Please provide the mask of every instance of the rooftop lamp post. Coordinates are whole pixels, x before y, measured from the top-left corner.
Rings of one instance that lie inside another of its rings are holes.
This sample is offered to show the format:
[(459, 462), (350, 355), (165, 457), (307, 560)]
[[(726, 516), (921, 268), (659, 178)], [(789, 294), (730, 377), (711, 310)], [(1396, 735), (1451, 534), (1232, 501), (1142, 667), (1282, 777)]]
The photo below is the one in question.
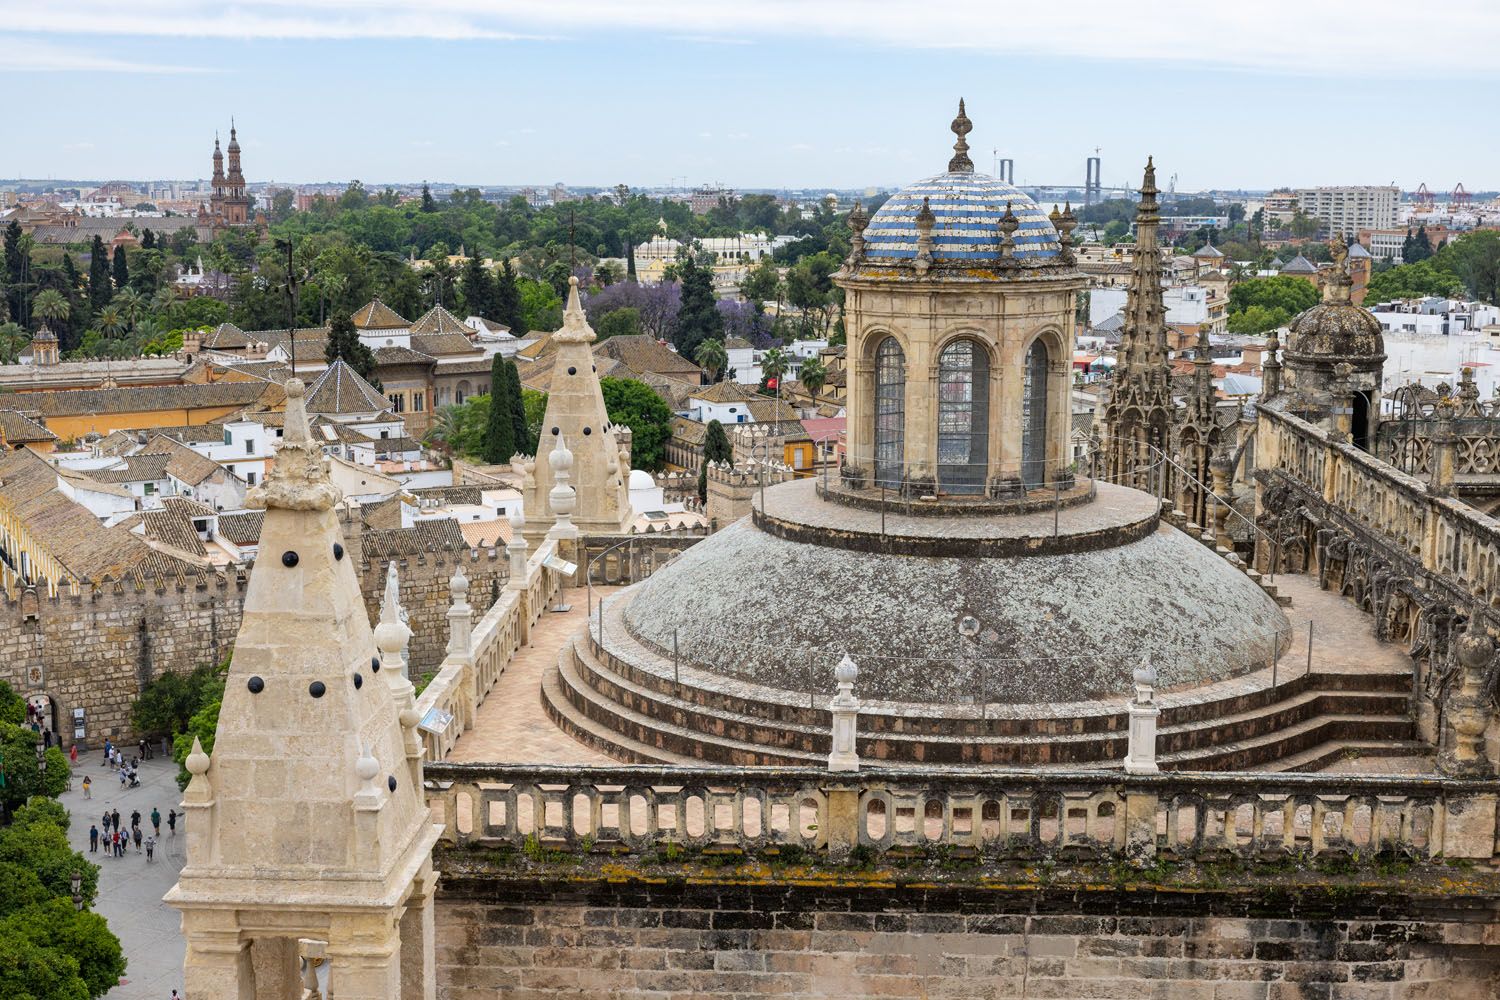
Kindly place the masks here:
[(81, 892), (82, 874), (74, 870), (70, 877), (70, 884), (73, 903), (76, 911), (82, 912), (83, 907), (83, 897)]

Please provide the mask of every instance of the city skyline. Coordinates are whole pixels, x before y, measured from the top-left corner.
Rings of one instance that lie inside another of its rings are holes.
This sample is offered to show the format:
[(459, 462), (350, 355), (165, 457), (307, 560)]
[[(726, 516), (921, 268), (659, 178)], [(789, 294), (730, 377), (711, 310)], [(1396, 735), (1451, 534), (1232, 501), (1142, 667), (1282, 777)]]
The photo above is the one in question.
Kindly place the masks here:
[[(1123, 18), (1103, 3), (1087, 2), (1040, 16), (951, 2), (914, 21), (894, 4), (825, 3), (809, 9), (772, 0), (746, 8), (659, 0), (625, 8), (577, 2), (487, 4), (473, 0), (440, 0), (417, 13), (397, 4), (357, 9), (335, 0), (248, 3), (206, 12), (176, 0), (152, 0), (122, 11), (92, 0), (32, 7), (0, 0), (0, 44), (9, 49), (4, 82), (48, 90), (50, 100), (24, 102), (13, 113), (28, 138), (0, 156), (0, 176), (183, 180), (206, 176), (214, 134), (238, 119), (251, 181), (413, 183), (425, 179), (462, 185), (715, 183), (741, 188), (892, 186), (942, 169), (951, 139), (946, 127), (958, 96), (968, 100), (976, 165), (988, 172), (996, 154), (1013, 159), (1018, 184), (1082, 184), (1085, 160), (1100, 146), (1106, 186), (1133, 186), (1148, 153), (1182, 190), (1352, 183), (1474, 190), (1500, 186), (1490, 174), (1500, 141), (1482, 134), (1447, 143), (1376, 141), (1375, 122), (1419, 122), (1436, 107), (1447, 121), (1480, 120), (1494, 68), (1475, 61), (1396, 59), (1392, 4), (1328, 3), (1307, 11), (1278, 0), (1250, 12), (1158, 5), (1156, 17)], [(1500, 12), (1455, 0), (1440, 6), (1465, 23), (1471, 52), (1500, 36)], [(69, 105), (107, 111), (80, 116), (53, 113)]]

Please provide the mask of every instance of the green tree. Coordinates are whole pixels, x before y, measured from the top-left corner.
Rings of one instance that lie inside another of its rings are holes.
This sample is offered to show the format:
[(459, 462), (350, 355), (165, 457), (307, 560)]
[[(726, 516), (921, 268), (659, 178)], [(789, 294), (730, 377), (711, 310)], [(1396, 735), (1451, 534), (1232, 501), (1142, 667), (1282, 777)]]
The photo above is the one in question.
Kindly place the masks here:
[(172, 736), (185, 731), (192, 716), (208, 704), (223, 697), (228, 661), (218, 668), (203, 664), (190, 673), (163, 672), (146, 684), (132, 705), (131, 714), (132, 727), (137, 733), (154, 738)]
[(438, 211), (438, 207), (431, 193), (429, 186), (424, 182), (421, 191), (421, 195), (420, 210), (425, 213), (434, 213)]
[(691, 253), (684, 253), (677, 263), (677, 276), (681, 286), (681, 300), (678, 313), (675, 340), (679, 353), (685, 357), (693, 357), (699, 344), (708, 339), (723, 339), (723, 316), (718, 310), (713, 290), (711, 269), (698, 265)]
[(97, 318), (99, 330), (104, 337), (111, 339), (118, 339), (127, 331), (127, 325), (118, 308), (112, 304), (102, 309)]
[(520, 296), (521, 328), (530, 331), (554, 331), (561, 328), (563, 303), (553, 285), (545, 281), (521, 278), (516, 281)]
[(813, 397), (817, 396), (826, 383), (828, 372), (820, 358), (812, 357), (803, 362), (799, 373), (799, 377), (804, 386)]
[(54, 798), (66, 788), (71, 773), (67, 758), (56, 745), (44, 752), (46, 767), (45, 773), (39, 768), (36, 751), (40, 737), (27, 726), (7, 723), (0, 725), (0, 772), (5, 780), (0, 789), (0, 803), (8, 815), (33, 796), (45, 796)]
[(127, 287), (115, 296), (113, 303), (118, 309), (123, 320), (128, 328), (133, 330), (144, 310), (146, 305), (145, 298), (136, 289)]
[(496, 281), (496, 299), (494, 319), (508, 327), (513, 335), (520, 337), (525, 335), (530, 329), (525, 322), (518, 280), (508, 258), (502, 262)]
[(25, 702), (8, 683), (0, 680), (0, 725), (6, 724), (21, 725), (25, 722)]
[(1289, 227), (1293, 236), (1298, 239), (1311, 239), (1318, 234), (1321, 223), (1316, 217), (1305, 214), (1298, 208), (1294, 213)]
[(380, 387), (375, 377), (376, 360), (372, 350), (359, 339), (358, 333), (349, 315), (341, 313), (333, 317), (329, 327), (329, 335), (325, 348), (325, 361), (330, 364), (340, 357), (355, 371), (373, 385)]
[(109, 257), (101, 237), (95, 235), (91, 245), (89, 275), (89, 295), (91, 310), (96, 313), (105, 307), (113, 296), (110, 279)]
[[(787, 354), (782, 348), (772, 348), (763, 355), (761, 367), (762, 371), (761, 387), (763, 391), (769, 390), (773, 395), (779, 386), (780, 380), (787, 372), (790, 364)], [(774, 388), (771, 384), (773, 380), (778, 384)]]
[(1433, 265), (1458, 277), (1470, 296), (1481, 301), (1492, 303), (1500, 302), (1500, 232), (1492, 230), (1479, 230), (1466, 234), (1446, 244), (1434, 254), (1431, 260)]
[(179, 766), (177, 781), (179, 788), (185, 790), (192, 777), (185, 765), (186, 758), (190, 754), (195, 739), (200, 741), (205, 753), (212, 752), (222, 700), (216, 699), (207, 704), (190, 718), (185, 732), (176, 736), (173, 741), (173, 759)]
[[(1239, 333), (1259, 333), (1281, 325), (1294, 316), (1319, 302), (1319, 292), (1313, 283), (1294, 276), (1279, 275), (1271, 277), (1250, 279), (1234, 285), (1230, 291), (1228, 325), (1231, 331)], [(1236, 314), (1242, 314), (1256, 305), (1261, 310), (1247, 318), (1236, 319)]]
[(533, 454), (538, 443), (547, 407), (548, 395), (541, 391), (523, 388), (522, 392), (523, 408), (526, 416), (527, 426), (527, 439), (531, 445)]
[(1424, 260), (1414, 264), (1398, 265), (1372, 275), (1366, 290), (1366, 302), (1371, 304), (1399, 299), (1418, 298), (1427, 296), (1454, 297), (1462, 295), (1464, 291), (1464, 283), (1455, 275), (1436, 266), (1432, 260)]
[(727, 354), (723, 341), (719, 339), (706, 339), (699, 344), (693, 356), (693, 360), (708, 373), (711, 382), (717, 382), (727, 368), (728, 362)]
[(1409, 231), (1403, 243), (1402, 256), (1403, 264), (1414, 264), (1428, 259), (1434, 254), (1431, 242), (1424, 225), (1421, 225), (1415, 234)]
[(625, 425), (632, 430), (632, 467), (652, 472), (659, 471), (665, 464), (665, 445), (671, 434), (672, 413), (666, 402), (644, 383), (633, 379), (607, 377), (600, 380), (608, 417), (612, 423)]
[(754, 304), (758, 314), (763, 313), (765, 301), (780, 301), (783, 290), (780, 274), (774, 258), (769, 255), (762, 257), (741, 282), (740, 291), (745, 300)]
[(518, 369), (513, 360), (506, 358), (504, 367), (506, 387), (505, 400), (511, 418), (516, 452), (523, 454), (535, 454), (537, 441), (530, 431), (523, 390)]
[(0, 325), (0, 364), (16, 364), (22, 350), (29, 342), (25, 330), (16, 323), (7, 322)]
[(724, 463), (732, 461), (733, 455), (732, 447), (721, 422), (715, 419), (709, 421), (705, 431), (704, 456), (706, 462)]
[(619, 307), (603, 314), (594, 326), (598, 339), (603, 340), (616, 336), (638, 335), (643, 332), (640, 310), (634, 307)]
[(508, 463), (517, 450), (512, 406), (510, 398), (511, 384), (505, 368), (508, 360), (497, 353), (492, 359), (490, 400), (482, 447), (482, 456), (485, 462), (492, 465)]
[(493, 273), (485, 267), (478, 255), (474, 253), (465, 262), (459, 281), (464, 308), (468, 314), (490, 319), (497, 319), (498, 291), (497, 284)]
[(68, 319), (71, 309), (68, 300), (63, 294), (55, 289), (48, 288), (38, 293), (35, 300), (34, 309), (35, 314), (50, 324), (57, 324)]
[(112, 268), (114, 287), (117, 292), (122, 291), (129, 285), (129, 270), (124, 246), (117, 246), (114, 251)]

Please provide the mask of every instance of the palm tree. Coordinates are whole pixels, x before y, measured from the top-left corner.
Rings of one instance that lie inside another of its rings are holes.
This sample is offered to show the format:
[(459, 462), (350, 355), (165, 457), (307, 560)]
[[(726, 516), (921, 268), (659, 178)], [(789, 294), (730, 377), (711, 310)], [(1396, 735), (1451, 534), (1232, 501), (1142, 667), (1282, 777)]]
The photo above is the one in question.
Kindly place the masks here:
[(717, 339), (706, 339), (699, 344), (694, 354), (694, 361), (708, 372), (711, 382), (717, 382), (727, 367), (728, 362), (726, 349), (722, 341)]
[(150, 311), (160, 316), (166, 315), (177, 300), (176, 293), (170, 288), (163, 288), (158, 290), (150, 299)]
[(110, 305), (101, 310), (97, 318), (97, 325), (100, 332), (107, 338), (112, 340), (117, 338), (126, 331), (127, 327), (120, 310), (115, 305)]
[(804, 387), (815, 400), (826, 383), (828, 374), (827, 369), (819, 358), (813, 357), (804, 362), (800, 371), (800, 379)]
[(160, 322), (153, 318), (148, 316), (137, 323), (133, 331), (134, 339), (140, 346), (143, 352), (153, 342), (165, 334), (166, 329)]
[(145, 297), (139, 292), (133, 288), (127, 287), (116, 295), (114, 299), (114, 305), (118, 307), (120, 314), (124, 320), (127, 327), (132, 328), (146, 307)]
[(789, 366), (789, 361), (785, 352), (780, 348), (771, 348), (764, 354), (761, 366), (764, 380), (768, 382), (772, 379), (780, 379), (786, 372)]
[(39, 316), (45, 321), (55, 323), (68, 318), (70, 311), (70, 306), (67, 299), (55, 289), (46, 289), (37, 295), (34, 305), (34, 313)]
[(26, 342), (25, 332), (18, 324), (7, 322), (0, 325), (0, 364), (14, 364), (22, 348)]
[(460, 425), (458, 408), (451, 405), (439, 407), (422, 439), (423, 444), (441, 453), (450, 464), (454, 450), (454, 443), (460, 433)]

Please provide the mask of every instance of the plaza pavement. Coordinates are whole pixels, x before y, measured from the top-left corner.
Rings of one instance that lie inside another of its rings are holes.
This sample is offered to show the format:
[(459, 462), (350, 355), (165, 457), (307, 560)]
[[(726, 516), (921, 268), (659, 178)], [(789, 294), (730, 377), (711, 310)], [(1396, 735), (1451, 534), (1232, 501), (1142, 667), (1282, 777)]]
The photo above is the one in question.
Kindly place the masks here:
[[(102, 748), (82, 752), (74, 769), (72, 788), (59, 799), (72, 815), (68, 835), (73, 847), (100, 867), (99, 889), (93, 909), (105, 917), (123, 947), (128, 966), (120, 985), (105, 994), (106, 1000), (168, 1000), (173, 989), (182, 990), (182, 969), (185, 950), (178, 913), (165, 905), (161, 898), (175, 883), (185, 860), (185, 831), (180, 809), (181, 795), (176, 786), (177, 766), (157, 748), (157, 757), (141, 763), (139, 789), (122, 789), (118, 777), (102, 766)], [(162, 815), (162, 835), (153, 863), (146, 863), (144, 849), (137, 855), (133, 842), (124, 858), (107, 858), (102, 851), (91, 855), (88, 850), (90, 825), (98, 825), (106, 808), (120, 810), (122, 830), (129, 831), (131, 811), (141, 811), (143, 832), (151, 833), (150, 814), (154, 806)], [(179, 811), (176, 837), (170, 834), (166, 818), (171, 808)], [(81, 787), (84, 775), (92, 777), (92, 798), (85, 800)]]

